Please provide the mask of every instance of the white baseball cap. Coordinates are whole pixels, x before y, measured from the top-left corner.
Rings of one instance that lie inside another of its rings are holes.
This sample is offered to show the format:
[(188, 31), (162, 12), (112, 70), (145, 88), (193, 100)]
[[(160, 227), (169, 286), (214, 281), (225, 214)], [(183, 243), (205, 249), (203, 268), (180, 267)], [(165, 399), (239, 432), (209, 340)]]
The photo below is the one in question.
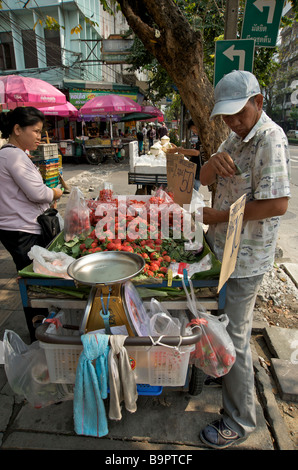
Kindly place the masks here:
[(236, 70), (224, 76), (217, 84), (215, 88), (215, 104), (210, 116), (210, 120), (219, 115), (232, 115), (238, 113), (246, 104), (251, 97), (261, 93), (258, 81), (252, 73), (245, 71)]

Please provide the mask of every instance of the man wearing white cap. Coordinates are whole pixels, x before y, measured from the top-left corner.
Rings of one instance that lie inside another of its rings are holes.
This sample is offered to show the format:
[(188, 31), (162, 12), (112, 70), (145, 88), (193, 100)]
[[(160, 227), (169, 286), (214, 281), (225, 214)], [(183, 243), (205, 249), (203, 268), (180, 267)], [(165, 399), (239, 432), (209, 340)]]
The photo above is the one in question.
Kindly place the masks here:
[(258, 290), (265, 272), (271, 269), (273, 265), (280, 216), (286, 212), (290, 195), (290, 162), (287, 139), (282, 129), (268, 117), (263, 110), (263, 97), (256, 77), (248, 71), (234, 71), (222, 77), (215, 89), (215, 103), (210, 119), (220, 115), (232, 132), (220, 146), (218, 150), (201, 169), (200, 178), (202, 186), (217, 182), (213, 208), (204, 208), (203, 222), (208, 226), (207, 239), (218, 259), (222, 259), (226, 236), (230, 207), (241, 195), (246, 194), (246, 203), (239, 249), (235, 269), (227, 283), (225, 311), (229, 318), (228, 331), (233, 341), (236, 351), (236, 361), (228, 374), (222, 377), (223, 413), (221, 419), (212, 423), (200, 432), (201, 440), (211, 448), (225, 448), (246, 438), (256, 428), (256, 415), (254, 399), (254, 377), (250, 345), (250, 339), (254, 306)]

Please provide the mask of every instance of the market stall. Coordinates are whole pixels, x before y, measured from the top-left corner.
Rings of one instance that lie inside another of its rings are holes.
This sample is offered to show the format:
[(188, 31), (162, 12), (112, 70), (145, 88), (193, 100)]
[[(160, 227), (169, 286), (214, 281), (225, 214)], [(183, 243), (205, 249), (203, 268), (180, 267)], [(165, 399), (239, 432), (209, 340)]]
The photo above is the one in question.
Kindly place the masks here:
[[(122, 358), (126, 358), (126, 377), (118, 375), (122, 387), (130, 386), (136, 402), (138, 395), (159, 395), (164, 387), (178, 387), (194, 395), (202, 391), (205, 368), (209, 367), (215, 376), (226, 374), (233, 363), (235, 355), (213, 333), (213, 347), (209, 346), (211, 336), (202, 329), (213, 322), (225, 329), (225, 324), (211, 312), (219, 313), (225, 302), (225, 288), (218, 289), (221, 264), (215, 257), (205, 240), (201, 224), (196, 218), (199, 207), (191, 204), (187, 211), (174, 202), (173, 194), (160, 189), (152, 196), (116, 196), (110, 186), (100, 190), (97, 199), (86, 200), (78, 188), (72, 188), (64, 217), (64, 228), (46, 249), (34, 246), (28, 254), (33, 263), (19, 272), (19, 285), (23, 306), (48, 308), (48, 317), (34, 317), (37, 342), (25, 347), (13, 332), (5, 332), (4, 343), (7, 376), (13, 390), (24, 395), (32, 405), (38, 408), (63, 400), (73, 400), (75, 432), (99, 437), (93, 417), (99, 411), (101, 419), (105, 419), (104, 407), (94, 400), (100, 381), (93, 375), (100, 373), (95, 361), (102, 361), (98, 348), (109, 344), (109, 357), (115, 353), (113, 342), (123, 341)], [(116, 386), (111, 379), (111, 365), (109, 361), (109, 381), (105, 377), (105, 385), (109, 385), (110, 403), (114, 403)], [(80, 426), (82, 416), (77, 413), (78, 409), (94, 424), (87, 429)], [(28, 367), (17, 368), (19, 345), (22, 351), (22, 366), (28, 358)], [(86, 352), (90, 344), (92, 355)], [(106, 426), (102, 435), (108, 432)]]
[(122, 144), (118, 136), (116, 138), (113, 134), (113, 122), (120, 120), (125, 114), (141, 110), (141, 106), (129, 98), (114, 94), (102, 95), (91, 99), (81, 107), (79, 114), (81, 119), (85, 120), (95, 118), (101, 119), (104, 118), (110, 125), (110, 129), (109, 136), (92, 138), (85, 142), (86, 152), (86, 157), (89, 163), (94, 164), (100, 163), (110, 156), (117, 162), (121, 161), (124, 154), (121, 154)]
[[(87, 255), (105, 251), (134, 252), (147, 261), (141, 274), (134, 278), (133, 282), (139, 287), (152, 289), (162, 297), (168, 307), (181, 307), (180, 298), (185, 298), (181, 292), (182, 278), (179, 268), (189, 268), (195, 286), (203, 289), (202, 302), (211, 310), (223, 309), (225, 293), (223, 288), (219, 294), (215, 294), (220, 268), (220, 264), (215, 258), (208, 246), (201, 232), (194, 250), (185, 249), (185, 239), (172, 239), (173, 233), (173, 224), (178, 216), (176, 227), (184, 222), (179, 209), (167, 195), (167, 202), (163, 197), (137, 196), (132, 197), (124, 196), (114, 196), (112, 189), (103, 189), (98, 199), (86, 201), (88, 209), (83, 219), (76, 214), (73, 208), (65, 214), (65, 224), (64, 231), (54, 240), (49, 249), (53, 252), (62, 252), (76, 260)], [(84, 308), (90, 293), (90, 288), (83, 286), (78, 287), (74, 280), (66, 276), (62, 278), (57, 278), (54, 273), (46, 276), (34, 271), (34, 263), (20, 272), (19, 283), (23, 305), (35, 307), (42, 305), (53, 305), (53, 295), (57, 294), (66, 295), (66, 299), (55, 298), (55, 303), (61, 308), (65, 307)], [(170, 226), (164, 225), (159, 212), (159, 205), (166, 203), (171, 207)], [(163, 239), (160, 232), (161, 228), (169, 229), (168, 236)], [(143, 291), (144, 295), (151, 295), (152, 291)], [(148, 218), (139, 218), (146, 213)], [(108, 209), (112, 210), (110, 214), (106, 213)], [(37, 290), (31, 286), (40, 286)], [(41, 287), (50, 287), (48, 291)], [(210, 287), (209, 292), (203, 290)], [(44, 292), (46, 296), (38, 296)], [(158, 194), (166, 195), (163, 191)], [(171, 271), (171, 278), (167, 277)], [(83, 233), (77, 234), (80, 229)]]

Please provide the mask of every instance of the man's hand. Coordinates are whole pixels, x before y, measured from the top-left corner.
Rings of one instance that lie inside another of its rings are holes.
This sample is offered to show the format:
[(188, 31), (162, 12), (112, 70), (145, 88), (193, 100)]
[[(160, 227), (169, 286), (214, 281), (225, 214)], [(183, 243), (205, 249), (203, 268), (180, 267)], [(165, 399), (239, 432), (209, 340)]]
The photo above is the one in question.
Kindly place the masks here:
[(175, 144), (171, 144), (171, 147), (167, 147), (165, 150), (165, 153), (169, 154), (176, 153), (177, 153), (178, 149), (178, 148)]
[(218, 175), (225, 178), (234, 176), (236, 172), (236, 167), (230, 155), (226, 152), (220, 152), (211, 156), (208, 161), (202, 166), (200, 174), (200, 178), (201, 184), (205, 186), (213, 184), (216, 180), (216, 176)]
[(224, 178), (234, 176), (234, 175), (236, 171), (236, 167), (233, 160), (227, 152), (222, 152), (214, 154), (211, 158), (210, 158), (208, 163), (210, 164), (215, 173)]
[(222, 211), (207, 207), (203, 207), (203, 223), (206, 225), (212, 225), (214, 224), (228, 222), (229, 218), (229, 211)]

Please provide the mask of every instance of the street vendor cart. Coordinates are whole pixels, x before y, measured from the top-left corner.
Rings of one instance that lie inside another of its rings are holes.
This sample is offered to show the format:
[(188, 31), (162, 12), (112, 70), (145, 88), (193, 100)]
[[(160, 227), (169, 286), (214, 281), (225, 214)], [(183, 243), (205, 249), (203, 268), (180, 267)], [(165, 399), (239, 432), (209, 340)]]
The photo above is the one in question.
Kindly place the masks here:
[[(129, 155), (130, 169), (128, 173), (128, 184), (137, 185), (137, 194), (139, 189), (145, 190), (145, 194), (150, 194), (153, 189), (162, 185), (167, 187), (167, 179), (166, 160), (161, 161), (151, 156), (150, 157), (145, 155), (140, 156), (138, 150), (138, 141), (131, 141), (129, 144)], [(145, 161), (146, 157), (148, 161)]]
[(120, 139), (90, 138), (92, 139), (85, 140), (84, 142), (86, 158), (88, 162), (93, 165), (97, 165), (105, 161), (110, 157), (117, 163), (124, 159), (121, 153), (122, 145)]
[[(80, 335), (91, 329), (106, 328), (105, 313), (111, 312), (108, 322), (115, 317), (121, 318), (120, 323), (125, 323), (130, 334), (125, 341), (129, 353), (137, 365), (154, 361), (151, 356), (155, 350), (155, 359), (161, 355), (166, 362), (166, 370), (146, 368), (136, 368), (139, 395), (157, 395), (161, 393), (164, 386), (181, 386), (187, 389), (190, 394), (196, 395), (202, 392), (205, 374), (195, 366), (188, 368), (189, 350), (200, 340), (200, 329), (190, 335), (181, 331), (182, 336), (164, 337), (161, 344), (157, 343), (153, 345), (152, 341), (158, 341), (158, 337), (141, 336), (134, 318), (127, 314), (128, 305), (132, 305), (138, 317), (146, 316), (145, 310), (150, 309), (150, 297), (157, 295), (157, 290), (169, 292), (168, 281), (157, 282), (138, 281), (137, 277), (123, 284), (117, 282), (111, 288), (108, 286), (100, 287), (92, 281), (84, 281), (75, 279), (62, 279), (39, 275), (33, 271), (32, 264), (20, 272), (19, 285), (23, 306), (29, 306), (33, 308), (48, 308), (50, 322), (57, 312), (63, 311), (66, 316), (62, 334), (54, 335), (46, 333), (50, 323), (42, 323), (45, 319), (35, 318), (36, 336), (46, 353), (51, 380), (55, 383), (74, 384), (77, 363), (82, 350)], [(217, 295), (218, 278), (196, 280), (192, 281), (198, 296), (198, 304), (208, 310), (217, 313), (225, 306), (225, 286)], [(186, 299), (175, 294), (159, 298), (163, 308), (175, 315), (182, 315), (188, 322), (192, 318), (187, 311)], [(147, 289), (143, 304), (139, 305), (134, 289)], [(76, 261), (82, 262), (81, 272), (86, 272), (86, 263), (98, 254), (90, 254)], [(100, 255), (110, 255), (117, 261), (117, 272), (121, 271), (121, 262), (119, 266), (119, 252), (104, 252)], [(172, 280), (171, 293), (182, 290), (182, 280)], [(173, 366), (176, 360), (178, 346), (182, 348), (182, 352), (187, 352), (187, 355), (182, 354), (178, 369)], [(52, 245), (52, 249), (59, 241), (59, 235)]]
[[(77, 363), (82, 350), (81, 335), (100, 331), (104, 334), (114, 334), (113, 328), (125, 328), (126, 339), (125, 343), (133, 360), (138, 384), (148, 394), (152, 394), (151, 388), (167, 386), (188, 386), (190, 393), (196, 394), (201, 391), (203, 382), (201, 370), (194, 366), (188, 370), (189, 355), (193, 346), (200, 340), (200, 328), (192, 334), (186, 331), (186, 326), (193, 318), (189, 310), (183, 282), (189, 276), (194, 287), (198, 308), (218, 313), (225, 305), (225, 286), (217, 293), (221, 264), (215, 257), (204, 239), (199, 251), (185, 251), (184, 240), (162, 239), (161, 235), (151, 239), (138, 237), (135, 242), (129, 241), (132, 235), (128, 228), (136, 220), (130, 215), (133, 204), (139, 217), (145, 204), (160, 203), (164, 199), (155, 197), (115, 196), (109, 191), (101, 191), (102, 200), (88, 201), (93, 230), (67, 241), (67, 225), (48, 247), (48, 251), (67, 254), (71, 258), (67, 270), (67, 276), (59, 277), (53, 263), (53, 273), (41, 274), (44, 270), (38, 269), (34, 259), (32, 264), (19, 272), (19, 285), (23, 307), (47, 308), (49, 312), (47, 319), (35, 318), (36, 336), (46, 353), (51, 382), (74, 384)], [(160, 307), (179, 319), (179, 335), (163, 334), (159, 337), (152, 336), (152, 330), (148, 328), (148, 313), (153, 299), (158, 300)], [(115, 211), (113, 219), (127, 223), (126, 238), (121, 240), (119, 222), (115, 242), (107, 237), (99, 238), (97, 229), (106, 216), (101, 214), (102, 202), (106, 205), (108, 200)], [(59, 334), (53, 334), (53, 323), (61, 313)], [(149, 231), (154, 231), (153, 219)]]

